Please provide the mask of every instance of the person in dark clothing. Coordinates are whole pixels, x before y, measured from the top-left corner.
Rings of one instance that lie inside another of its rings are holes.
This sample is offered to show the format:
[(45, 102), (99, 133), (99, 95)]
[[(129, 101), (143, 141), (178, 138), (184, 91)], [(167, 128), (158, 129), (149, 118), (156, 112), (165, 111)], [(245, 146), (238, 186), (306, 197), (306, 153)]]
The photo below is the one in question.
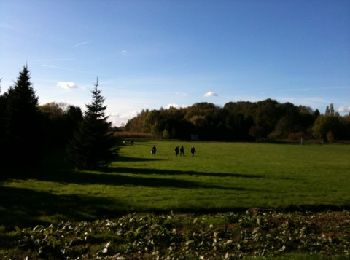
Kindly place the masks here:
[(194, 146), (192, 146), (190, 151), (191, 151), (192, 156), (194, 156), (194, 155), (196, 152), (196, 150)]
[(180, 151), (180, 156), (184, 156), (184, 146), (181, 146)]
[(176, 146), (175, 150), (176, 158), (178, 156), (179, 152), (179, 146)]
[(151, 150), (151, 154), (154, 155), (155, 155), (157, 150), (155, 146), (153, 146)]

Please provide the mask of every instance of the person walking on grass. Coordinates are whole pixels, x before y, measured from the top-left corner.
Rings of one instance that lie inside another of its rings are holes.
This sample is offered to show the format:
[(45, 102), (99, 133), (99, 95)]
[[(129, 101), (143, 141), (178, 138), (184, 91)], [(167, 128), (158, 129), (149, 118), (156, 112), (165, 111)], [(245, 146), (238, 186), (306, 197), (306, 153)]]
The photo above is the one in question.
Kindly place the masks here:
[(179, 154), (179, 146), (176, 146), (174, 151), (175, 151), (176, 158)]
[(185, 155), (184, 151), (185, 153), (184, 146), (181, 146), (180, 151), (180, 156), (184, 156)]
[(151, 154), (154, 155), (156, 154), (157, 149), (155, 145), (154, 145), (151, 150)]
[(196, 150), (194, 146), (192, 146), (190, 151), (192, 155), (193, 158), (194, 154), (195, 156)]

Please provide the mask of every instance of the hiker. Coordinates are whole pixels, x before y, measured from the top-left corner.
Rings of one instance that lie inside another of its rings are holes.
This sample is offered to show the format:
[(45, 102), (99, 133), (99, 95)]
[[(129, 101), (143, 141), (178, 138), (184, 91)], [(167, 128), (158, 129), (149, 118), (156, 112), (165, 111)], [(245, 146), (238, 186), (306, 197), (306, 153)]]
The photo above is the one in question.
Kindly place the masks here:
[(177, 157), (179, 153), (179, 146), (177, 146), (175, 147), (175, 151), (176, 157)]
[(196, 151), (194, 146), (192, 146), (190, 151), (192, 155), (193, 157)]
[(180, 156), (184, 156), (184, 146), (181, 146), (180, 151)]
[(157, 150), (156, 147), (157, 146), (153, 146), (151, 150), (151, 154), (154, 155), (155, 155)]

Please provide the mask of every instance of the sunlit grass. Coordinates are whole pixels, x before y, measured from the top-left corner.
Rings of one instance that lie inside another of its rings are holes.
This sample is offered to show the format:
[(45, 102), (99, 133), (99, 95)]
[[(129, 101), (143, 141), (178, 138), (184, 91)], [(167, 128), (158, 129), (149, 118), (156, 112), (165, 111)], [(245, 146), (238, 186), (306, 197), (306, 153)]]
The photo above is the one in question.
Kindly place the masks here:
[[(255, 207), (271, 207), (275, 208), (295, 206), (350, 206), (350, 145), (298, 145), (206, 142), (150, 141), (148, 142), (136, 142), (133, 146), (123, 146), (120, 151), (121, 159), (112, 164), (110, 169), (105, 171), (57, 172), (53, 169), (30, 179), (10, 179), (2, 184), (0, 213), (7, 223), (17, 219), (25, 220), (25, 215), (30, 215), (29, 220), (48, 220), (52, 221), (62, 218), (92, 218), (132, 211), (145, 212), (174, 210), (190, 212), (211, 211), (223, 211)], [(185, 157), (176, 157), (174, 151), (175, 146), (184, 144), (186, 150)], [(198, 153), (193, 157), (189, 154), (189, 147), (194, 144)], [(151, 145), (157, 145), (158, 151), (155, 156), (150, 154)]]

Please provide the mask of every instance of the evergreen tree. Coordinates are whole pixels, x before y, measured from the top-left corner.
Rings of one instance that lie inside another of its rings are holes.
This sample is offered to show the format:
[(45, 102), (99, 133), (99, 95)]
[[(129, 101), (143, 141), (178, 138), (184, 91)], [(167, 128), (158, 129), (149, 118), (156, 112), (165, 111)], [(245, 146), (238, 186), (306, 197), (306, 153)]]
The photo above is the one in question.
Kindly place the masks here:
[(26, 166), (35, 164), (39, 161), (40, 155), (40, 118), (38, 108), (38, 99), (30, 81), (30, 75), (27, 64), (20, 73), (15, 85), (8, 90), (2, 97), (2, 101), (3, 111), (2, 115), (3, 131), (3, 136), (5, 140), (5, 143), (2, 149), (3, 157), (10, 165), (16, 162), (16, 165), (21, 165)]
[(6, 134), (5, 121), (5, 117), (6, 101), (5, 96), (0, 94), (0, 165), (2, 165), (2, 163), (1, 163), (4, 158), (4, 154), (6, 154), (7, 142), (5, 132)]
[(102, 167), (106, 167), (115, 157), (117, 155), (116, 150), (116, 140), (111, 130), (111, 124), (107, 120), (105, 113), (106, 106), (104, 106), (104, 98), (101, 94), (101, 90), (98, 89), (98, 79), (92, 92), (92, 102), (86, 106), (87, 110), (85, 113), (83, 120), (68, 149), (70, 159), (76, 167), (80, 168), (91, 169)]

